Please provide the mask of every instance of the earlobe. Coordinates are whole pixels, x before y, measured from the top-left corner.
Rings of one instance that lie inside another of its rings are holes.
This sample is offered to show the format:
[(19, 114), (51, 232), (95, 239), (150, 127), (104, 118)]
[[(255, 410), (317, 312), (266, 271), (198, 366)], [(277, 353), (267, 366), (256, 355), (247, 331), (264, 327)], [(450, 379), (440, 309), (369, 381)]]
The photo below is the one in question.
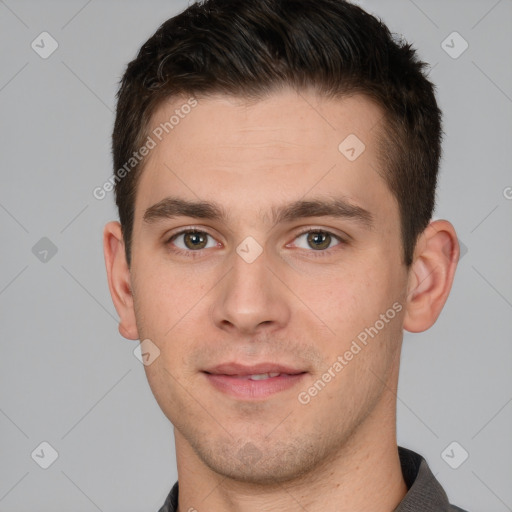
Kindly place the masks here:
[(110, 222), (105, 226), (103, 236), (103, 248), (109, 288), (114, 305), (120, 318), (119, 327), (120, 334), (125, 338), (134, 340), (139, 339), (136, 323), (131, 285), (131, 279), (130, 270), (126, 260), (124, 244), (120, 222)]
[(403, 328), (411, 332), (421, 332), (426, 330), (434, 324), (441, 312), (448, 297), (453, 281), (455, 272), (459, 257), (459, 245), (455, 230), (449, 221), (437, 220), (430, 223), (420, 236), (416, 245), (413, 263), (409, 272), (409, 276), (406, 305)]

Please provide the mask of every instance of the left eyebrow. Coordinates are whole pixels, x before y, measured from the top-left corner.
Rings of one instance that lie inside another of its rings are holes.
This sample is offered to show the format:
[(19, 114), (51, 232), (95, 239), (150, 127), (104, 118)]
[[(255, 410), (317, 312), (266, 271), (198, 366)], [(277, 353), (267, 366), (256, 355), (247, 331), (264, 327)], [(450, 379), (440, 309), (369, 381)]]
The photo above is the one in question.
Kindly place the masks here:
[(344, 218), (356, 221), (368, 229), (372, 229), (374, 220), (373, 216), (369, 211), (342, 198), (335, 198), (333, 199), (321, 199), (299, 200), (279, 208), (272, 208), (273, 219), (274, 225), (279, 223), (292, 221), (296, 219), (308, 217), (325, 217)]
[[(342, 198), (314, 198), (306, 200), (299, 200), (277, 207), (271, 207), (271, 218), (274, 226), (280, 223), (289, 222), (302, 218), (313, 217), (325, 217), (344, 218), (356, 221), (368, 229), (373, 227), (374, 217), (369, 211)], [(162, 220), (183, 216), (227, 222), (229, 216), (223, 206), (207, 201), (191, 201), (173, 197), (167, 197), (145, 210), (142, 220), (147, 223), (152, 223)]]

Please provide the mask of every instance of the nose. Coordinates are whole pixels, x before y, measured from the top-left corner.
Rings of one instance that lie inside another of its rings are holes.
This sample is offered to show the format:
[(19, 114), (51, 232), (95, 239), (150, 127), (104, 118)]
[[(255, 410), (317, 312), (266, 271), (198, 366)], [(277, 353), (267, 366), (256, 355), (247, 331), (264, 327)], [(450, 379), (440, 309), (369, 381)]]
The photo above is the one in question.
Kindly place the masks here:
[(217, 327), (233, 334), (256, 334), (264, 330), (273, 331), (283, 327), (289, 322), (291, 312), (285, 285), (275, 276), (279, 272), (274, 268), (270, 268), (269, 259), (264, 250), (257, 259), (249, 263), (236, 253), (233, 254), (233, 266), (219, 285), (211, 311), (213, 321)]

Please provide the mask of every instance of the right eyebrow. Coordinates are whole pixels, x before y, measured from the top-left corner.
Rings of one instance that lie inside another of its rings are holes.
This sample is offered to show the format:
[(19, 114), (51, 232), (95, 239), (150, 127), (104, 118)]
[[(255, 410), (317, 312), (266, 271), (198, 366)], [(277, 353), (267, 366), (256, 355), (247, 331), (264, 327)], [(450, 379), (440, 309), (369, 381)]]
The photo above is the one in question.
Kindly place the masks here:
[(205, 201), (192, 202), (173, 197), (167, 197), (150, 207), (144, 212), (143, 219), (145, 223), (153, 223), (161, 220), (173, 218), (180, 216), (199, 218), (214, 220), (227, 220), (228, 215), (222, 207), (213, 203)]

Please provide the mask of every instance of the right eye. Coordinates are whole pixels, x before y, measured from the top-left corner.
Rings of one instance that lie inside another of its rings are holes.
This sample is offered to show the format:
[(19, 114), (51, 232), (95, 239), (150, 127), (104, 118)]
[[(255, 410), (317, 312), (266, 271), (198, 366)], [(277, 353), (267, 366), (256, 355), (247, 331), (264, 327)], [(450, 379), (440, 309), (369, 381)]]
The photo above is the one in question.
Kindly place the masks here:
[[(171, 236), (167, 243), (176, 246), (179, 250), (184, 252), (197, 251), (218, 246), (218, 242), (206, 232), (194, 229), (190, 229), (186, 230), (183, 230)], [(209, 243), (208, 238), (212, 238)]]

